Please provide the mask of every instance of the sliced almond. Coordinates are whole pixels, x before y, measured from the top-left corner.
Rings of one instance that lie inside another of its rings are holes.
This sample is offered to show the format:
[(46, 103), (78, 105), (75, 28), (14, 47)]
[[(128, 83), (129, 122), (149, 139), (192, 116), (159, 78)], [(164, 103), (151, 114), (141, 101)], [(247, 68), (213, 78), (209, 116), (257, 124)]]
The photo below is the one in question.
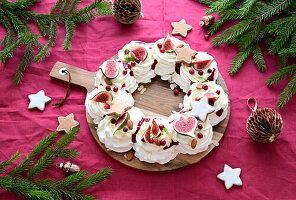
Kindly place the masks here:
[(180, 44), (175, 48), (182, 48), (184, 45), (185, 44)]
[(194, 150), (197, 144), (197, 140), (195, 139), (193, 139), (191, 143), (192, 150), (193, 148)]
[(127, 122), (127, 126), (129, 130), (132, 130), (133, 128), (133, 121), (129, 120)]
[(154, 141), (157, 146), (160, 146), (160, 143), (157, 138), (153, 138)]
[(112, 85), (112, 81), (105, 77), (104, 80), (106, 83), (106, 84), (111, 85)]
[(198, 89), (202, 89), (203, 85), (204, 84), (198, 83), (200, 84), (196, 84), (196, 88)]
[(132, 149), (131, 152), (130, 150), (127, 154), (126, 152), (126, 156), (125, 156), (127, 160), (127, 161), (131, 161), (133, 159), (134, 155), (134, 153)]

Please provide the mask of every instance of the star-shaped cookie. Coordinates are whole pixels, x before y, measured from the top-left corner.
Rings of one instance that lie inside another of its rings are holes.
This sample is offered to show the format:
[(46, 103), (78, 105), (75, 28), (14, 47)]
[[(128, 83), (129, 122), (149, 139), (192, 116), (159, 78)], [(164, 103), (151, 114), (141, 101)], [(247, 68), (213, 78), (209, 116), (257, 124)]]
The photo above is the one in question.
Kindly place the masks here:
[(192, 115), (199, 118), (200, 120), (204, 122), (206, 119), (208, 114), (213, 112), (215, 109), (214, 107), (209, 105), (208, 103), (208, 99), (207, 97), (203, 97), (198, 101), (191, 101), (191, 108), (192, 106), (191, 115)]
[(67, 133), (73, 128), (79, 125), (79, 121), (78, 123), (75, 119), (74, 121), (74, 114), (72, 113), (67, 116), (65, 117), (58, 117), (59, 125), (57, 128), (57, 131), (65, 131)]
[(176, 59), (176, 63), (184, 62), (188, 64), (190, 64), (192, 60), (192, 57), (196, 55), (197, 53), (196, 51), (192, 50), (188, 44), (185, 45), (181, 48), (176, 48), (175, 51), (177, 56)]
[(34, 94), (32, 94), (28, 95), (28, 97), (30, 101), (28, 108), (28, 109), (32, 109), (36, 108), (40, 110), (40, 111), (44, 111), (45, 105), (47, 103), (51, 101), (51, 98), (46, 96), (45, 97), (45, 93), (44, 90), (40, 90), (38, 93)]
[(172, 35), (182, 35), (180, 36), (185, 37), (187, 36), (187, 32), (191, 30), (192, 28), (192, 26), (188, 25), (185, 20), (186, 19), (183, 19), (178, 22), (172, 22), (171, 24), (173, 28)]
[(225, 187), (226, 189), (230, 189), (233, 185), (242, 186), (242, 182), (240, 178), (241, 168), (237, 168), (233, 169), (229, 166), (226, 163), (224, 166), (224, 172), (221, 173), (217, 175), (217, 178), (223, 181), (224, 181)]
[(118, 117), (120, 117), (127, 111), (133, 107), (130, 105), (126, 105), (125, 103), (121, 102), (119, 102), (119, 103), (111, 105), (111, 107), (108, 111), (107, 114), (108, 116), (112, 116), (114, 115)]

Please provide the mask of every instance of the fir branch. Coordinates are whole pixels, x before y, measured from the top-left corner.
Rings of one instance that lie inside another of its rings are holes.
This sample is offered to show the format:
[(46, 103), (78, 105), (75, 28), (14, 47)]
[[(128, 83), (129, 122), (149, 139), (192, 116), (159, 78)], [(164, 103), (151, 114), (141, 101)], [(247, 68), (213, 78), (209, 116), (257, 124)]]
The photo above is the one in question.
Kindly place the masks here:
[(9, 2), (9, 4), (7, 4), (7, 7), (10, 9), (15, 10), (19, 10), (28, 8), (34, 4), (35, 3), (40, 1), (38, 0), (18, 0), (20, 1), (13, 2)]
[(66, 178), (62, 180), (57, 183), (60, 187), (65, 188), (69, 187), (71, 188), (75, 186), (74, 184), (78, 182), (79, 182), (85, 178), (85, 175), (89, 174), (88, 173), (88, 172), (81, 170), (83, 171), (80, 171), (71, 175), (66, 177)]
[(289, 76), (293, 76), (291, 75), (296, 74), (296, 64), (292, 64), (294, 65), (291, 65), (279, 70), (279, 71), (270, 76), (266, 81), (266, 85), (268, 85), (269, 86), (274, 84), (289, 77)]
[(74, 191), (79, 192), (83, 190), (91, 187), (96, 184), (101, 182), (106, 179), (111, 175), (112, 171), (112, 169), (107, 167), (99, 171), (98, 172), (91, 175), (86, 179), (80, 182), (73, 190)]
[(296, 73), (292, 78), (288, 84), (285, 88), (283, 92), (281, 93), (279, 98), (277, 102), (277, 107), (280, 109), (282, 109), (284, 106), (285, 105), (289, 102), (292, 97), (296, 92)]
[(27, 68), (32, 61), (33, 60), (34, 52), (34, 47), (33, 43), (29, 43), (27, 46), (26, 50), (23, 57), (16, 71), (13, 81), (17, 85), (21, 82), (23, 73)]
[(228, 73), (229, 71), (230, 75), (234, 75), (239, 69), (250, 54), (253, 50), (253, 48), (254, 47), (250, 46), (248, 48), (243, 51), (240, 51), (235, 57), (232, 61), (229, 68)]
[(48, 38), (50, 35), (49, 27), (48, 23), (43, 20), (37, 19), (35, 19), (35, 20), (42, 35), (46, 38)]
[(28, 26), (24, 24), (22, 20), (20, 20), (18, 16), (13, 13), (9, 11), (5, 11), (7, 12), (7, 15), (9, 19), (13, 25), (15, 29), (18, 36), (22, 33), (24, 32), (28, 32), (31, 30), (27, 27)]
[(210, 4), (209, 6), (210, 7), (206, 9), (206, 14), (211, 14), (218, 11), (222, 9), (224, 9), (224, 7), (232, 0), (219, 0), (217, 1), (216, 1)]
[(228, 18), (224, 17), (224, 15), (221, 15), (219, 19), (211, 25), (208, 29), (208, 34), (211, 35), (212, 35), (217, 32), (220, 27), (228, 21)]
[(286, 56), (279, 56), (278, 59), (278, 69), (281, 69), (286, 67), (288, 57)]
[(280, 0), (276, 1), (273, 1), (267, 4), (261, 9), (256, 12), (256, 20), (258, 20), (260, 22), (264, 21), (269, 18), (279, 13), (288, 7), (289, 5), (293, 0)]
[(29, 155), (27, 156), (26, 157), (23, 162), (18, 165), (18, 166), (14, 168), (10, 175), (13, 176), (17, 176), (21, 174), (26, 169), (32, 165), (38, 155), (41, 153), (53, 143), (58, 136), (60, 134), (56, 131), (54, 131), (47, 136), (42, 139), (35, 147)]
[(80, 0), (73, 0), (69, 9), (69, 14), (73, 14), (74, 10), (75, 12), (76, 10), (78, 3), (80, 3)]
[(195, 0), (198, 1), (203, 4), (210, 5), (216, 0)]
[(296, 57), (296, 46), (293, 48), (286, 48), (279, 51), (279, 55), (281, 56), (292, 57)]
[(68, 8), (70, 5), (71, 0), (64, 0), (64, 2), (61, 8), (60, 13), (61, 15), (65, 14), (65, 11), (69, 9)]
[(68, 20), (65, 22), (66, 34), (66, 38), (63, 44), (63, 48), (66, 50), (70, 50), (71, 46), (71, 40), (74, 36), (75, 30), (75, 23), (72, 21)]
[(67, 158), (67, 159), (71, 158), (75, 158), (79, 156), (80, 153), (79, 153), (77, 149), (73, 149), (74, 148), (70, 149), (65, 149), (58, 153), (57, 155), (62, 158)]
[(256, 65), (259, 70), (259, 71), (264, 72), (266, 71), (266, 66), (262, 53), (261, 49), (259, 45), (260, 44), (257, 44), (254, 49), (252, 53), (253, 53), (253, 58)]
[(250, 27), (249, 31), (248, 31), (241, 36), (239, 42), (240, 40), (239, 45), (240, 49), (243, 50), (247, 48), (253, 43), (260, 29), (261, 25), (260, 23), (254, 23), (252, 27)]
[(0, 164), (0, 174), (4, 173), (5, 171), (6, 173), (6, 169), (10, 166), (17, 160), (22, 156), (19, 152), (18, 150), (9, 160), (5, 160), (1, 163)]
[(37, 63), (44, 59), (50, 54), (50, 50), (51, 46), (55, 45), (54, 44), (54, 40), (55, 42), (57, 34), (57, 30), (58, 24), (56, 22), (52, 21), (50, 27), (50, 35), (48, 43), (41, 49), (39, 53), (35, 56), (34, 61), (35, 62)]
[(244, 14), (244, 12), (240, 9), (229, 9), (231, 10), (224, 11), (223, 14), (224, 17), (229, 20), (236, 20), (241, 19), (245, 17)]
[(269, 53), (273, 55), (279, 51), (288, 40), (289, 36), (293, 33), (296, 28), (296, 17), (295, 19), (289, 22), (282, 26), (280, 31), (278, 32), (278, 36), (276, 38), (271, 44), (269, 48)]
[(245, 15), (250, 11), (257, 1), (258, 0), (245, 0), (243, 4), (240, 9), (243, 13), (243, 15)]
[(52, 8), (50, 14), (52, 15), (57, 13), (60, 9), (62, 5), (63, 1), (61, 0), (57, 0), (57, 1)]
[(282, 29), (280, 28), (287, 23), (292, 21), (296, 19), (293, 17), (285, 17), (280, 19), (274, 21), (270, 23), (266, 26), (266, 31), (271, 34), (272, 34), (276, 33), (274, 34), (278, 35), (278, 31)]
[(215, 37), (212, 43), (214, 46), (218, 46), (222, 44), (222, 43), (226, 43), (227, 41), (237, 37), (239, 36), (246, 31), (249, 30), (250, 26), (255, 22), (252, 20), (243, 20), (238, 24), (228, 29), (219, 35), (220, 36)]
[(104, 16), (109, 15), (113, 15), (114, 13), (113, 14), (112, 3), (110, 2), (98, 2), (95, 7), (97, 13), (96, 15)]
[(11, 45), (6, 47), (3, 51), (0, 52), (0, 60), (2, 63), (6, 63), (6, 61), (12, 57), (14, 53), (17, 49), (18, 48), (20, 47), (23, 42), (22, 38), (21, 40), (20, 38), (18, 41)]

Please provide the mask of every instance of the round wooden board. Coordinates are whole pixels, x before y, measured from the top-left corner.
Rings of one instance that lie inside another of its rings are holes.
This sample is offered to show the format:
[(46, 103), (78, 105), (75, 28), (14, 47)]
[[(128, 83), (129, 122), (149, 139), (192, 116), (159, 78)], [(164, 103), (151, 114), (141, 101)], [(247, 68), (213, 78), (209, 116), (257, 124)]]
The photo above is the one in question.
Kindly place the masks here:
[[(147, 90), (141, 95), (137, 90), (133, 95), (135, 102), (135, 106), (141, 109), (146, 116), (157, 116), (168, 117), (173, 110), (179, 111), (179, 103), (183, 102), (184, 93), (181, 92), (178, 96), (175, 96), (169, 86), (169, 82), (161, 80), (158, 76), (152, 80), (152, 83), (144, 84), (144, 85)], [(87, 121), (92, 134), (94, 138), (101, 148), (110, 156), (117, 161), (127, 166), (138, 170), (154, 172), (168, 171), (173, 170), (197, 163), (214, 149), (215, 145), (212, 143), (206, 151), (194, 155), (180, 154), (174, 159), (163, 165), (155, 163), (153, 164), (141, 161), (135, 157), (130, 161), (127, 161), (124, 155), (126, 153), (119, 153), (109, 150), (107, 150), (104, 144), (100, 142), (97, 133), (97, 125), (93, 123), (93, 119), (86, 112)], [(91, 92), (95, 88), (94, 83), (94, 79), (96, 72), (89, 72), (57, 61), (50, 74), (51, 78), (66, 82), (68, 80), (67, 76), (62, 76), (57, 72), (62, 68), (66, 68), (70, 71), (72, 79), (72, 84), (81, 86), (87, 89), (87, 92)], [(227, 117), (219, 124), (213, 127), (213, 141), (219, 143), (225, 131), (229, 120), (230, 112), (230, 101), (229, 103)], [(225, 92), (229, 95), (229, 92), (225, 82), (220, 73), (217, 80), (217, 84), (221, 85)], [(118, 55), (116, 55), (110, 59), (116, 59)]]

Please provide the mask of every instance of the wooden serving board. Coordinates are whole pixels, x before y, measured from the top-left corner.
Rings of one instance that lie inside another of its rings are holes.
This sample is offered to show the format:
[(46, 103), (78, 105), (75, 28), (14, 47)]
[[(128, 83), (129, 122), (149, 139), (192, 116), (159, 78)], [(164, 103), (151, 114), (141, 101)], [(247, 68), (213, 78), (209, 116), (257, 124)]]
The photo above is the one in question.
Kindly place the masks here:
[[(169, 86), (169, 82), (161, 80), (158, 76), (152, 80), (152, 83), (144, 84), (144, 85), (147, 90), (142, 95), (137, 91), (133, 93), (133, 97), (135, 100), (135, 106), (141, 109), (146, 116), (157, 116), (168, 117), (172, 110), (179, 111), (179, 103), (183, 102), (184, 93), (180, 92), (179, 96), (175, 96)], [(156, 163), (152, 164), (145, 162), (141, 162), (138, 158), (134, 157), (131, 161), (127, 161), (124, 155), (126, 153), (118, 153), (113, 151), (107, 150), (104, 144), (99, 141), (96, 128), (97, 125), (93, 123), (93, 120), (86, 111), (87, 122), (94, 138), (101, 148), (111, 157), (121, 163), (127, 166), (138, 170), (154, 172), (168, 171), (184, 167), (198, 162), (213, 150), (215, 146), (212, 143), (206, 151), (193, 155), (180, 154), (173, 160), (166, 164), (162, 165)], [(72, 80), (71, 81), (73, 85), (80, 86), (86, 89), (88, 93), (95, 89), (94, 82), (94, 78), (97, 72), (91, 72), (59, 62), (57, 62), (54, 66), (50, 73), (50, 78), (66, 82), (68, 81), (68, 75), (60, 75), (59, 71), (61, 68), (65, 68), (70, 72)], [(230, 112), (230, 103), (229, 101), (228, 114), (225, 120), (213, 127), (213, 141), (219, 142), (223, 136), (229, 120)], [(219, 74), (217, 84), (221, 85), (225, 92), (229, 95), (228, 89), (222, 76)], [(116, 59), (118, 55), (116, 55), (110, 59)]]

